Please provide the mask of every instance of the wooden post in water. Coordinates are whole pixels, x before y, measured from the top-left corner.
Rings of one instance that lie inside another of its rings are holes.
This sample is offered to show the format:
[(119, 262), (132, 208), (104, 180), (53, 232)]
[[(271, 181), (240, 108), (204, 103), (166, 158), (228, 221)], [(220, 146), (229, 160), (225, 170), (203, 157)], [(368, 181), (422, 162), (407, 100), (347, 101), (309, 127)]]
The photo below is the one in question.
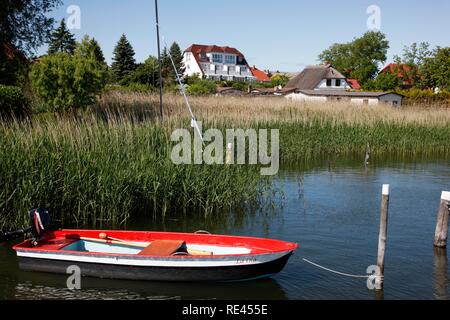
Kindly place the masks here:
[(434, 246), (438, 248), (445, 248), (447, 245), (448, 236), (449, 220), (450, 192), (442, 192), (440, 206), (437, 219), (437, 223), (436, 227), (435, 236)]
[(378, 247), (377, 266), (375, 286), (375, 290), (383, 290), (384, 284), (385, 253), (387, 238), (388, 217), (389, 201), (390, 186), (386, 184), (387, 185), (383, 185), (382, 192), (381, 212), (380, 217), (380, 221), (379, 242)]

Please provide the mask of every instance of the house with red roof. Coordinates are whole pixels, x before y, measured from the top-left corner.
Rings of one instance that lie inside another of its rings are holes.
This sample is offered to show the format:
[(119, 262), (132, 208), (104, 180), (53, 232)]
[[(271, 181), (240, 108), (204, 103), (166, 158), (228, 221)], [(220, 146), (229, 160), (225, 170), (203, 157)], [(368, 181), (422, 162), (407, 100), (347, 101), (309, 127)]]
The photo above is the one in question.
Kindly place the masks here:
[(362, 87), (361, 86), (357, 79), (346, 79), (347, 82), (353, 90), (361, 90)]
[(218, 81), (254, 81), (257, 79), (254, 75), (244, 56), (238, 49), (226, 46), (206, 45), (201, 45), (195, 44), (184, 50), (183, 61), (185, 68), (185, 76), (191, 76), (196, 74), (202, 78), (205, 78)]
[(392, 64), (388, 64), (385, 68), (380, 71), (380, 74), (387, 73), (389, 73), (397, 76), (401, 81), (402, 88), (403, 87), (409, 87), (413, 86), (414, 82), (412, 75), (413, 69), (413, 67), (409, 65), (405, 64), (398, 64), (390, 63)]
[(251, 69), (251, 71), (253, 75), (256, 79), (257, 81), (262, 82), (270, 82), (271, 80), (269, 76), (264, 71), (260, 70), (254, 66)]

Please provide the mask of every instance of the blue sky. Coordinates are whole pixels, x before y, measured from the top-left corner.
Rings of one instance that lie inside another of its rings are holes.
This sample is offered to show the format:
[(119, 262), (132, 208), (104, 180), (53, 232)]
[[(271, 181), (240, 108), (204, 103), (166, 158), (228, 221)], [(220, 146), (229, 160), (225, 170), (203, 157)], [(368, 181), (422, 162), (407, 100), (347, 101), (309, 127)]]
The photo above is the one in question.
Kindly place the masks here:
[[(432, 46), (450, 46), (450, 0), (421, 1), (417, 0), (324, 0), (318, 1), (306, 0), (159, 0), (161, 31), (168, 45), (176, 40), (184, 50), (192, 43), (226, 45), (235, 47), (245, 54), (249, 63), (263, 69), (286, 71), (299, 71), (306, 65), (317, 63), (317, 55), (332, 44), (338, 42), (347, 42), (367, 31), (367, 6), (376, 5), (381, 8), (381, 31), (386, 34), (391, 46), (389, 53), (390, 60), (395, 54), (400, 54), (404, 46), (416, 42), (428, 41)], [(108, 62), (111, 62), (112, 52), (121, 34), (125, 33), (135, 50), (138, 63), (144, 60), (151, 54), (156, 55), (156, 43), (153, 0), (68, 0), (50, 15), (59, 20), (70, 16), (66, 11), (70, 5), (78, 5), (81, 10), (81, 30), (71, 30), (79, 40), (86, 34), (97, 39), (101, 45)], [(46, 53), (45, 45), (38, 53)]]

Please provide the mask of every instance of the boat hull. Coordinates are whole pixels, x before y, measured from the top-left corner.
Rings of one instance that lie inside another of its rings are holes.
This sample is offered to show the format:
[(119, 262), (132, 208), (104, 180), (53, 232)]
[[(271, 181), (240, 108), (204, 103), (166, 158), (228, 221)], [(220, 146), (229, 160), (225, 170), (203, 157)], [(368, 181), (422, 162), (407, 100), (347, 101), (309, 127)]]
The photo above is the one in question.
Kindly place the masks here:
[(183, 267), (120, 265), (68, 261), (22, 257), (18, 257), (19, 267), (25, 271), (54, 273), (61, 274), (66, 274), (69, 267), (75, 265), (79, 267), (83, 277), (93, 277), (109, 279), (136, 280), (145, 281), (166, 281), (189, 282), (217, 282), (244, 281), (267, 277), (278, 273), (284, 268), (293, 252), (290, 252), (274, 260), (257, 264), (247, 264), (232, 266)]
[[(26, 271), (68, 274), (69, 267), (78, 266), (82, 276), (115, 279), (131, 280), (209, 282), (239, 281), (265, 277), (279, 273), (286, 264), (298, 245), (293, 243), (270, 239), (218, 235), (129, 231), (71, 230), (60, 230), (47, 234), (46, 238), (35, 245), (29, 240), (15, 246), (20, 268)], [(173, 252), (172, 243), (185, 250)], [(102, 239), (104, 234), (116, 241)]]

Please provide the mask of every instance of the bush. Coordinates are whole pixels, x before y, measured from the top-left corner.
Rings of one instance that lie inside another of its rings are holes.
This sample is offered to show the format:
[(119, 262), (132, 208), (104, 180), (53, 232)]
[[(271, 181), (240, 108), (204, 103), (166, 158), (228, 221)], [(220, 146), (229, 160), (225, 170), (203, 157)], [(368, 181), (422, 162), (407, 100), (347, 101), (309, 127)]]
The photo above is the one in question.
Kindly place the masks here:
[(215, 94), (216, 92), (216, 85), (214, 81), (208, 80), (202, 80), (193, 84), (188, 87), (187, 92), (190, 95), (202, 95)]
[(66, 111), (73, 108), (80, 108), (92, 105), (95, 101), (96, 96), (105, 87), (107, 76), (107, 69), (105, 64), (99, 62), (92, 58), (85, 57), (78, 54), (72, 55), (65, 53), (57, 53), (45, 57), (33, 66), (30, 74), (33, 90), (37, 97), (48, 107), (48, 111)]
[(0, 85), (0, 118), (21, 117), (27, 116), (29, 114), (30, 110), (29, 102), (23, 94), (19, 87), (12, 86), (8, 86)]

